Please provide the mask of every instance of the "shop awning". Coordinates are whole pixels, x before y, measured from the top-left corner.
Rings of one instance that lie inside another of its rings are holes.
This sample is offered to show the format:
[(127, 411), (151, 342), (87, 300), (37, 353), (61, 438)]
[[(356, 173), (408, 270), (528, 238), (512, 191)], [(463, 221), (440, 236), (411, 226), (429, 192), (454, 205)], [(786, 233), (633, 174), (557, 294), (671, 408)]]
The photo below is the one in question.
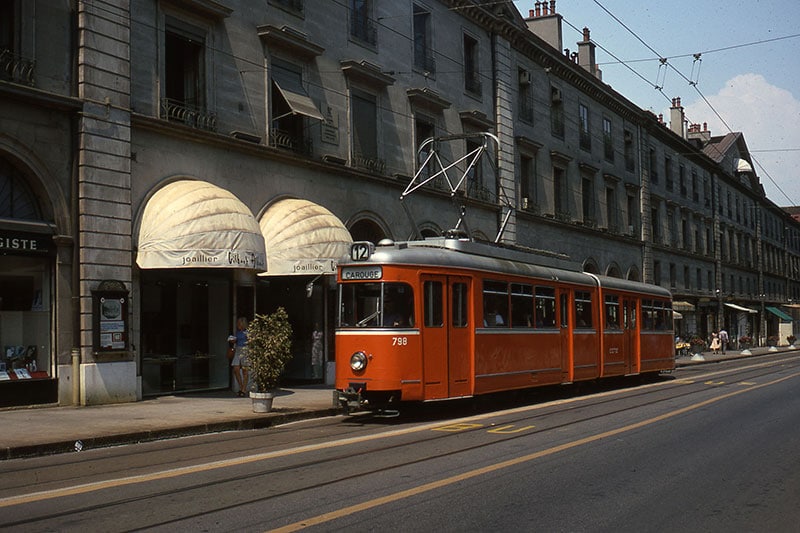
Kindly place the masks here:
[(317, 275), (334, 273), (339, 260), (348, 254), (352, 239), (350, 233), (341, 221), (327, 209), (315, 203), (301, 199), (283, 199), (270, 206), (260, 219), (260, 226), (266, 243), (269, 267), (269, 271), (260, 275)]
[(690, 312), (695, 311), (695, 306), (689, 302), (683, 301), (673, 301), (673, 309), (677, 311)]
[(743, 312), (751, 313), (753, 314), (758, 313), (758, 311), (731, 303), (725, 303), (724, 305), (735, 310)]
[[(273, 82), (291, 110), (291, 114), (299, 114), (319, 120), (326, 120), (311, 99), (302, 88), (298, 88), (290, 89), (286, 83), (280, 84), (274, 80)], [(283, 117), (275, 117), (276, 120)]]
[(766, 310), (780, 318), (783, 321), (792, 322), (793, 318), (789, 315), (776, 307), (768, 306), (767, 305)]
[(681, 313), (677, 311), (673, 311), (673, 319), (676, 320), (683, 319), (683, 315)]
[(148, 200), (141, 217), (138, 234), (136, 263), (139, 267), (145, 269), (168, 268), (239, 268), (261, 270), (266, 269), (266, 254), (264, 238), (252, 213), (238, 198), (228, 191), (205, 181), (185, 179), (166, 184)]

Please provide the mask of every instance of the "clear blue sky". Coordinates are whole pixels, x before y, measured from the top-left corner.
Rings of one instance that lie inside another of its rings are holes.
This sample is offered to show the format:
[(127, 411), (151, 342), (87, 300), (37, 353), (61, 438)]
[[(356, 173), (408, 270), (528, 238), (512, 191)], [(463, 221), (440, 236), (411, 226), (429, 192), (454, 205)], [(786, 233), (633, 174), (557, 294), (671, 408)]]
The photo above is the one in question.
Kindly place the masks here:
[[(742, 132), (756, 164), (756, 170), (769, 198), (778, 205), (800, 205), (800, 0), (674, 0), (670, 2), (615, 0), (557, 0), (556, 11), (563, 16), (563, 47), (576, 50), (583, 26), (590, 28), (592, 40), (598, 45), (597, 60), (603, 73), (603, 81), (641, 107), (668, 118), (671, 98), (680, 96), (689, 122), (701, 124), (707, 122), (713, 136), (733, 131)], [(535, 0), (516, 0), (514, 4), (525, 18), (534, 7)], [(659, 58), (668, 58), (663, 67)]]

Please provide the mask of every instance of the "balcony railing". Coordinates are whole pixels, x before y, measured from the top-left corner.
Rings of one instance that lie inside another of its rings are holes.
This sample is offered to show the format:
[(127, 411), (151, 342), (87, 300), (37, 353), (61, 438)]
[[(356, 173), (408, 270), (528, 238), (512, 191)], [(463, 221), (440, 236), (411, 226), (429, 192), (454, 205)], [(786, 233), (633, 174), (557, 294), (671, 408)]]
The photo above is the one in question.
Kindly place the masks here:
[(384, 174), (386, 165), (385, 161), (376, 157), (367, 157), (359, 154), (353, 155), (353, 163), (355, 167), (367, 170), (377, 174)]
[(35, 61), (20, 56), (7, 49), (2, 49), (0, 52), (0, 79), (30, 86), (34, 86), (35, 82)]
[(211, 131), (216, 131), (216, 115), (200, 109), (189, 106), (182, 102), (166, 98), (161, 100), (161, 118), (169, 121), (182, 123), (193, 128)]
[(313, 142), (309, 139), (305, 139), (299, 138), (283, 130), (273, 129), (269, 135), (269, 145), (278, 148), (290, 151), (300, 155), (313, 156)]

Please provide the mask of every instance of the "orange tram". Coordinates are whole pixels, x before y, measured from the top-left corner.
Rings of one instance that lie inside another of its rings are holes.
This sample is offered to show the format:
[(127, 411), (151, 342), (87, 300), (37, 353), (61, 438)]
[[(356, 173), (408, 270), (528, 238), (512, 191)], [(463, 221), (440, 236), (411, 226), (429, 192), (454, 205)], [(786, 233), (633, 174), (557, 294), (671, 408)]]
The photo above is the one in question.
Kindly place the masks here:
[(582, 272), (579, 265), (559, 255), (447, 237), (406, 242), (353, 243), (349, 260), (338, 264), (339, 308), (336, 336), (336, 395), (345, 410), (364, 409), (393, 414), (402, 404), (470, 397), (503, 391), (629, 375), (656, 373), (675, 369), (671, 292), (657, 286)]

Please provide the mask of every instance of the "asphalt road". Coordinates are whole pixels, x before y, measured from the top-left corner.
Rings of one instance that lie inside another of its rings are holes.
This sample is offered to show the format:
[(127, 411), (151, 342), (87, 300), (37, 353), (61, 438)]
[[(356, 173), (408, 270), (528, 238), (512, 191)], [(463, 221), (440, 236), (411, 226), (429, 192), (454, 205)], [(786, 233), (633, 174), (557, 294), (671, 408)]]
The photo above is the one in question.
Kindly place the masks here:
[(666, 378), (642, 385), (627, 382), (606, 390), (560, 388), (491, 403), (442, 405), (396, 419), (376, 419), (368, 416), (338, 417), (261, 430), (234, 432), (89, 451), (81, 454), (4, 461), (0, 466), (0, 528), (18, 531), (120, 531), (146, 529), (150, 531), (264, 531), (269, 529), (327, 531), (483, 531), (500, 527), (523, 531), (797, 531), (800, 520), (800, 461), (797, 454), (800, 441), (800, 357), (793, 353), (683, 369)]

